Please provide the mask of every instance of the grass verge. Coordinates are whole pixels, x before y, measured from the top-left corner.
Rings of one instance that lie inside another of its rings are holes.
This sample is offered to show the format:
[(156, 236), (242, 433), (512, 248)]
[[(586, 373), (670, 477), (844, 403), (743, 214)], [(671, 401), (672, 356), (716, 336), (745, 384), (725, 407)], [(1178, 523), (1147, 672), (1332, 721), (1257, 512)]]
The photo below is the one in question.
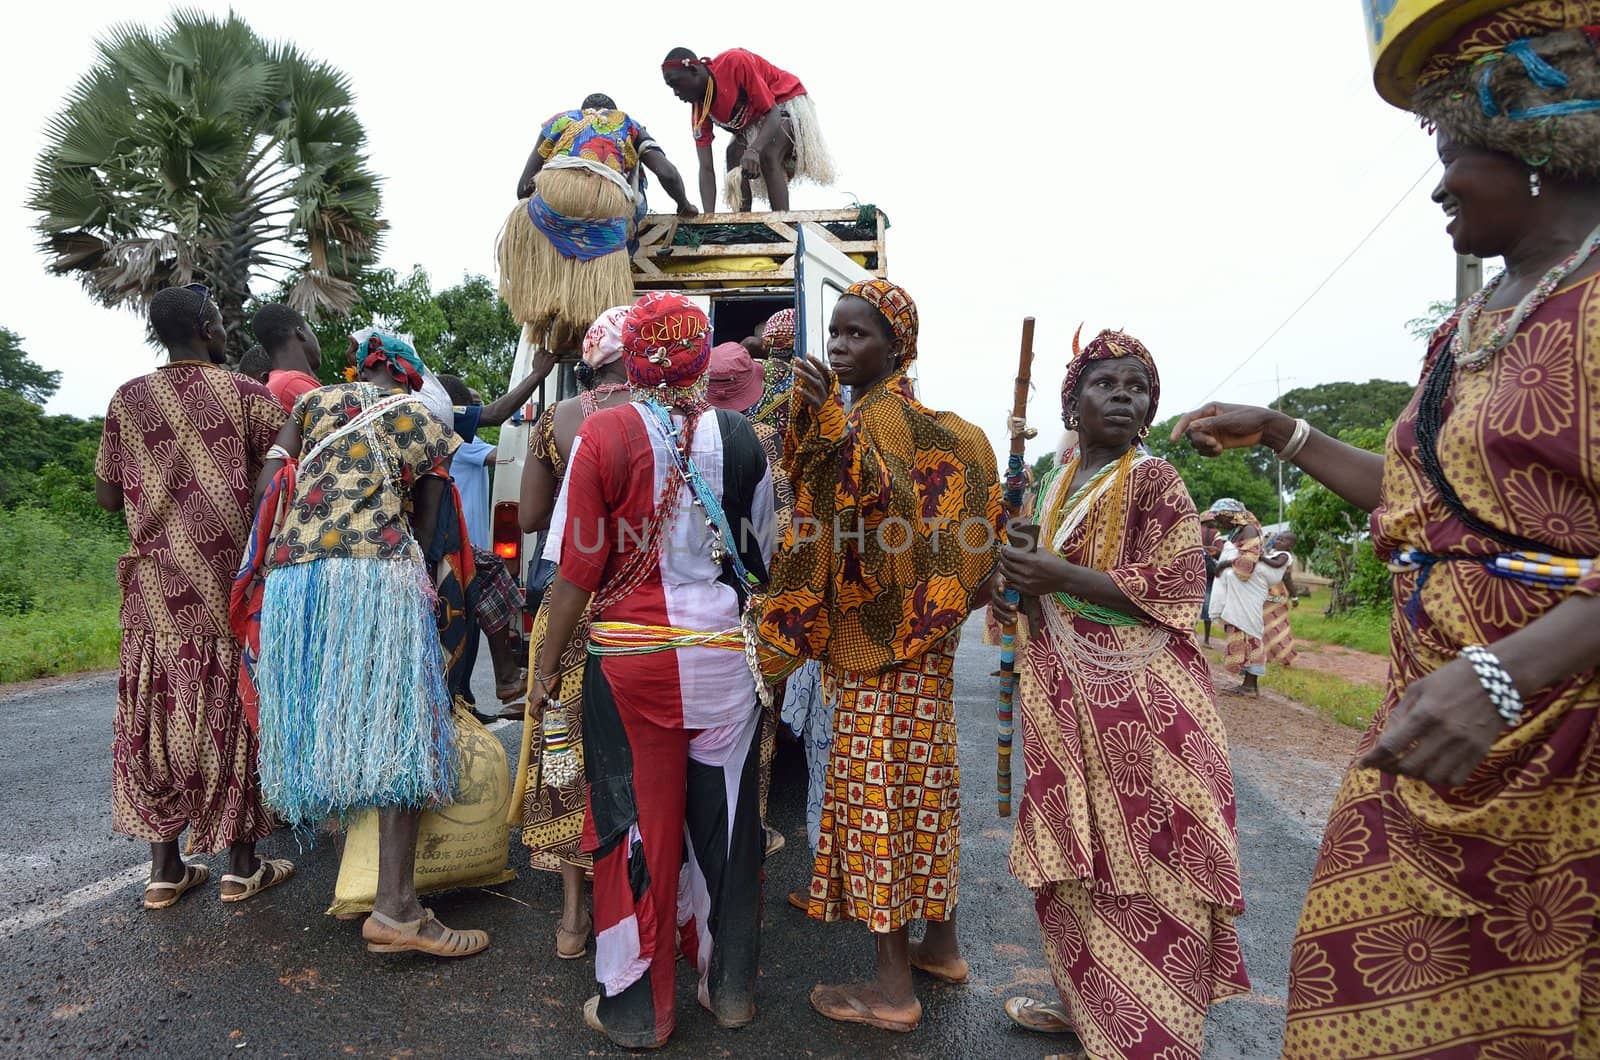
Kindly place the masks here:
[[(1384, 691), (1382, 687), (1352, 682), (1332, 674), (1304, 669), (1288, 669), (1273, 664), (1259, 684), (1264, 688), (1303, 704), (1342, 726), (1360, 730), (1366, 730), (1381, 705)], [(1221, 644), (1202, 649), (1209, 659), (1220, 666), (1222, 659)], [(1219, 679), (1219, 695), (1224, 682), (1236, 686), (1239, 678), (1230, 674)]]
[(0, 617), (0, 684), (56, 675), (115, 668), (118, 660), (120, 633), (116, 606), (98, 610), (43, 613)]
[(1389, 651), (1389, 613), (1387, 609), (1359, 608), (1331, 618), (1324, 613), (1328, 603), (1328, 590), (1319, 590), (1302, 600), (1290, 613), (1291, 626), (1296, 637), (1305, 641), (1339, 646), (1386, 657)]
[(1384, 690), (1377, 686), (1355, 683), (1333, 675), (1315, 671), (1270, 667), (1267, 675), (1261, 682), (1263, 687), (1307, 705), (1340, 725), (1361, 730), (1366, 730), (1381, 705)]
[(126, 533), (108, 530), (89, 521), (31, 508), (0, 509), (0, 684), (48, 676), (116, 667), (119, 647), (117, 558), (127, 546)]

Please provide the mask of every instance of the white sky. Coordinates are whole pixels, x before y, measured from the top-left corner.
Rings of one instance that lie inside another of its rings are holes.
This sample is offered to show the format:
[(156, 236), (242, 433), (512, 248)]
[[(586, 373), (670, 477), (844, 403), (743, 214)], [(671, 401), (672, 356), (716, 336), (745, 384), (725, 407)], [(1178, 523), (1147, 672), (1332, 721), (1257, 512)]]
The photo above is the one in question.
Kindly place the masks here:
[[(1181, 0), (1047, 6), (994, 0), (977, 5), (821, 3), (743, 6), (731, 32), (720, 8), (620, 0), (581, 11), (569, 30), (560, 25), (561, 5), (458, 2), (423, 6), (236, 0), (233, 6), (266, 38), (289, 38), (350, 74), (390, 225), (382, 262), (403, 271), (420, 263), (442, 287), (469, 270), (493, 275), (493, 240), (540, 121), (602, 90), (647, 125), (695, 188), (688, 110), (661, 83), (658, 63), (670, 46), (751, 48), (801, 77), (813, 98), (841, 177), (835, 189), (796, 188), (795, 208), (842, 206), (849, 192), (888, 211), (890, 276), (916, 297), (922, 321), (920, 372), (924, 401), (974, 420), (1001, 444), (1022, 315), (1039, 318), (1032, 421), (1042, 429), (1036, 452), (1052, 445), (1059, 428), (1056, 393), (1074, 327), (1123, 326), (1150, 346), (1163, 373), (1165, 414), (1199, 403), (1310, 293), (1435, 159), (1430, 138), (1372, 91), (1359, 1), (1268, 4), (1248, 16), (1228, 6)], [(169, 7), (145, 0), (78, 0), (13, 9), (0, 58), (0, 140), (9, 145), (0, 172), (0, 324), (21, 334), (31, 357), (64, 375), (50, 411), (100, 414), (117, 383), (155, 362), (136, 315), (95, 307), (74, 280), (48, 276), (23, 204), (47, 119), (93, 60), (93, 39), (116, 21), (162, 22)], [(1453, 291), (1453, 257), (1431, 191), (1435, 170), (1346, 268), (1219, 396), (1261, 403), (1283, 389), (1342, 379), (1416, 379), (1421, 350), (1402, 324)]]

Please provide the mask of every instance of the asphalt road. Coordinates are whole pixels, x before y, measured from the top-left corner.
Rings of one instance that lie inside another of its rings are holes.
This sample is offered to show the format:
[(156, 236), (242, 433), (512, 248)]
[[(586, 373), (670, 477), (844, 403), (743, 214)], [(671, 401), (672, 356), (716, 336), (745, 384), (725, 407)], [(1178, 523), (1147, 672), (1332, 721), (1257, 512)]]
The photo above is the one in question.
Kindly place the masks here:
[[(467, 889), (429, 900), (447, 924), (488, 929), (494, 946), (482, 956), (454, 962), (368, 955), (359, 940), (358, 924), (324, 917), (338, 865), (339, 843), (328, 836), (303, 850), (284, 832), (263, 843), (263, 852), (295, 858), (299, 875), (288, 884), (239, 907), (220, 904), (215, 883), (226, 859), (212, 859), (213, 882), (169, 910), (150, 914), (139, 907), (148, 849), (109, 831), (109, 745), (115, 686), (110, 674), (0, 691), (0, 963), (7, 984), (0, 994), (0, 1056), (71, 1056), (158, 1053), (168, 1056), (626, 1056), (582, 1025), (580, 1006), (595, 991), (591, 961), (559, 962), (552, 953), (560, 880), (531, 870), (514, 838), (510, 858), (519, 878), (491, 892)], [(1012, 1027), (999, 1006), (1014, 992), (1053, 997), (1029, 894), (1005, 872), (1009, 826), (994, 813), (993, 654), (971, 628), (959, 653), (957, 686), (964, 794), (960, 934), (974, 974), (967, 986), (946, 986), (918, 977), (924, 1013), (920, 1029), (907, 1036), (833, 1024), (811, 1012), (805, 998), (813, 983), (870, 975), (873, 949), (863, 928), (810, 922), (782, 899), (809, 878), (803, 819), (804, 774), (797, 745), (782, 747), (770, 814), (790, 844), (768, 863), (759, 1016), (743, 1031), (722, 1031), (694, 1003), (685, 965), (679, 965), (679, 1026), (663, 1057), (1044, 1056), (1055, 1043)], [(1291, 931), (1308, 883), (1335, 770), (1325, 761), (1298, 762), (1292, 752), (1256, 749), (1236, 735), (1234, 753), (1247, 911), (1239, 926), (1255, 993), (1214, 1007), (1208, 1025), (1207, 1057), (1271, 1057), (1279, 1054)], [(498, 731), (515, 765), (515, 726)]]

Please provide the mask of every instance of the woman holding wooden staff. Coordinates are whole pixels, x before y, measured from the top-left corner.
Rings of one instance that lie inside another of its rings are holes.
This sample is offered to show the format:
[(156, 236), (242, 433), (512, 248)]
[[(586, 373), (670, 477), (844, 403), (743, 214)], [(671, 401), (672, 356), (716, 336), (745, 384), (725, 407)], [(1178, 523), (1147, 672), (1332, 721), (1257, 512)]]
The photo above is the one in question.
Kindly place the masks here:
[[(945, 981), (962, 982), (969, 975), (955, 933), (960, 823), (959, 782), (952, 670), (960, 629), (973, 608), (986, 602), (1001, 511), (994, 451), (980, 430), (953, 414), (929, 409), (916, 400), (906, 369), (917, 354), (917, 308), (907, 292), (883, 279), (854, 283), (838, 301), (829, 324), (828, 369), (809, 357), (795, 361), (795, 401), (783, 461), (795, 492), (795, 518), (772, 565), (771, 593), (761, 625), (761, 640), (784, 657), (821, 660), (825, 695), (833, 706), (834, 738), (809, 899), (811, 918), (863, 921), (877, 942), (877, 975), (871, 982), (815, 987), (812, 1007), (830, 1019), (905, 1032), (917, 1028), (922, 1008), (910, 984), (913, 966)], [(907, 926), (919, 918), (928, 924), (922, 941), (911, 943)], [(846, 410), (840, 386), (851, 387), (855, 402)]]
[[(1045, 949), (1061, 1000), (1060, 1006), (1012, 997), (1005, 1010), (1018, 1024), (1045, 1033), (1075, 1032), (1091, 1057), (1199, 1057), (1207, 1006), (1249, 989), (1233, 919), (1243, 911), (1228, 750), (1207, 666), (1193, 634), (1206, 582), (1198, 515), (1176, 469), (1139, 445), (1157, 414), (1160, 378), (1148, 350), (1130, 335), (1106, 330), (1075, 354), (1062, 385), (1063, 417), (1080, 441), (1067, 463), (1046, 475), (1040, 485), (1038, 548), (1021, 547), (1017, 526), (999, 565), (1006, 586), (1021, 593), (1028, 624), (1018, 672), (1026, 776), (1011, 853), (1011, 871), (1035, 893)], [(999, 596), (995, 607), (1004, 621), (1010, 606)]]

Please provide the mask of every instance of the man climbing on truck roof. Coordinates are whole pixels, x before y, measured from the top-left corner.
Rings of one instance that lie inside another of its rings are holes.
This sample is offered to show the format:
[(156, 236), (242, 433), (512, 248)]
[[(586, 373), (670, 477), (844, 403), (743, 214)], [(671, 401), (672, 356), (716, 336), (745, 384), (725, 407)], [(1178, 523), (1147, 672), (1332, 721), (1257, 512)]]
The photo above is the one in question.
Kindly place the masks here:
[(584, 333), (606, 308), (633, 300), (629, 251), (646, 208), (644, 168), (653, 171), (684, 217), (698, 213), (687, 196), (681, 175), (641, 124), (618, 108), (609, 96), (596, 93), (586, 98), (580, 108), (555, 114), (545, 122), (516, 188), (520, 201), (506, 221), (499, 240), (500, 292), (516, 319), (527, 327), (528, 341), (551, 350), (576, 353)]
[(706, 213), (716, 212), (716, 184), (712, 155), (713, 123), (734, 134), (727, 153), (727, 196), (734, 211), (749, 209), (754, 197), (766, 198), (775, 212), (789, 210), (789, 182), (805, 178), (825, 187), (834, 181), (833, 166), (820, 132), (815, 109), (800, 79), (748, 50), (734, 48), (711, 58), (702, 58), (690, 49), (679, 47), (669, 52), (663, 63), (664, 80), (678, 98), (691, 105), (693, 129), (699, 157), (699, 190)]

